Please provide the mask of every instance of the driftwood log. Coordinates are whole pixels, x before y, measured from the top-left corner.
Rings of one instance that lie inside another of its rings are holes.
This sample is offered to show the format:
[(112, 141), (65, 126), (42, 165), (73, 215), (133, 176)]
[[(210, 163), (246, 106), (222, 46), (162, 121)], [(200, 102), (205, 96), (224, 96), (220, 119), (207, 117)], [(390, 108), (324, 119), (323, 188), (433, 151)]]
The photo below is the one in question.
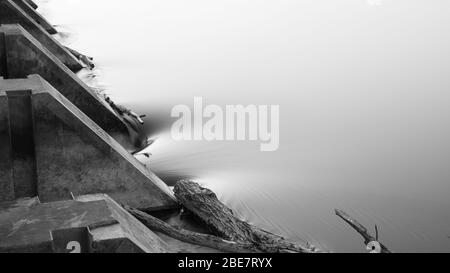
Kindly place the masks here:
[(174, 190), (175, 196), (182, 205), (205, 223), (212, 233), (226, 240), (245, 245), (250, 245), (255, 249), (261, 252), (272, 253), (286, 252), (303, 253), (317, 252), (318, 250), (313, 246), (308, 244), (304, 246), (296, 243), (290, 242), (281, 236), (269, 232), (249, 224), (237, 218), (234, 214), (232, 210), (219, 201), (215, 193), (208, 189), (202, 187), (198, 184), (194, 182), (185, 180), (181, 180), (175, 185)]
[(247, 243), (239, 243), (225, 240), (216, 236), (207, 234), (194, 232), (170, 225), (165, 222), (142, 211), (124, 205), (125, 209), (151, 230), (160, 232), (180, 241), (211, 248), (230, 253), (254, 253), (260, 252), (253, 244)]
[(380, 252), (383, 253), (391, 253), (391, 251), (384, 245), (378, 241), (378, 229), (376, 225), (375, 228), (375, 233), (376, 233), (375, 237), (370, 234), (369, 233), (366, 227), (365, 227), (355, 219), (351, 217), (346, 213), (342, 210), (336, 209), (335, 211), (336, 215), (342, 219), (361, 235), (364, 239), (364, 243), (367, 247), (371, 242), (377, 242), (380, 246)]

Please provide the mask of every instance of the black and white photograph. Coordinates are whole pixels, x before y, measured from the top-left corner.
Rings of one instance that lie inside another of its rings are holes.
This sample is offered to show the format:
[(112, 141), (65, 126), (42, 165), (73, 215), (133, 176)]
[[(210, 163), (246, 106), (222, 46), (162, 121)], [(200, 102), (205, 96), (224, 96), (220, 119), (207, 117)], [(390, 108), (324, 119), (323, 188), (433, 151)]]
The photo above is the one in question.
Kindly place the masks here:
[(149, 263), (169, 258), (165, 263), (178, 270), (221, 271), (277, 269), (284, 257), (292, 262), (317, 255), (350, 254), (377, 256), (418, 253), (450, 253), (450, 1), (441, 0), (12, 0), (0, 0), (0, 254), (66, 254), (94, 255), (103, 253), (142, 254)]

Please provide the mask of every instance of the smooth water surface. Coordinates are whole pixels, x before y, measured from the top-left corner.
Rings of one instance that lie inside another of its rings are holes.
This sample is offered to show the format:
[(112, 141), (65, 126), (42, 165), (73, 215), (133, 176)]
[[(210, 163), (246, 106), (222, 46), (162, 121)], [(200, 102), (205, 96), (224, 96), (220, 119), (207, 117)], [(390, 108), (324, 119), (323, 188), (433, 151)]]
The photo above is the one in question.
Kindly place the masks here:
[[(342, 208), (371, 229), (378, 224), (381, 241), (395, 251), (450, 251), (450, 167), (450, 2), (442, 0), (429, 1), (421, 0), (276, 0), (267, 1), (247, 0), (146, 0), (40, 0), (40, 10), (61, 31), (57, 39), (94, 58), (97, 66), (93, 74), (80, 75), (96, 86), (104, 87), (113, 100), (147, 116), (149, 136), (158, 140), (150, 148), (151, 158), (139, 158), (170, 184), (180, 177), (191, 177), (213, 190), (244, 219), (295, 240), (305, 239), (325, 250), (337, 252), (366, 251), (361, 237), (334, 214), (334, 208)], [(263, 104), (280, 104), (280, 149), (275, 152), (260, 152), (258, 142), (239, 142), (173, 141), (169, 132), (172, 121), (169, 111), (177, 104), (192, 105), (194, 96), (202, 96), (205, 104)]]

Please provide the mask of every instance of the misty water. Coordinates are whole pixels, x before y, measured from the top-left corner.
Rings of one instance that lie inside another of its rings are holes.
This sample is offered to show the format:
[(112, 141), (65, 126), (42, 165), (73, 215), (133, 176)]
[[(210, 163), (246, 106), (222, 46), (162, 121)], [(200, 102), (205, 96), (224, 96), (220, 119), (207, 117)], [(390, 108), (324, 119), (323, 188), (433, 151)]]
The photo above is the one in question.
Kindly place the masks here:
[[(140, 156), (140, 160), (171, 185), (180, 177), (189, 177), (211, 189), (243, 219), (293, 240), (307, 240), (323, 250), (337, 252), (366, 252), (362, 238), (334, 214), (334, 208), (344, 209), (374, 232), (374, 224), (378, 226), (381, 241), (394, 251), (450, 251), (450, 129), (450, 2), (417, 0), (353, 0), (277, 1), (143, 0), (41, 0), (39, 9), (60, 31), (57, 38), (74, 49), (94, 57), (97, 67), (92, 73), (79, 73), (90, 84), (103, 89), (117, 103), (145, 115), (149, 136), (157, 140), (148, 150), (150, 157)], [(261, 152), (256, 141), (174, 141), (169, 132), (174, 120), (170, 116), (171, 107), (180, 104), (192, 105), (195, 96), (202, 96), (205, 104), (280, 105), (280, 148), (274, 152)]]

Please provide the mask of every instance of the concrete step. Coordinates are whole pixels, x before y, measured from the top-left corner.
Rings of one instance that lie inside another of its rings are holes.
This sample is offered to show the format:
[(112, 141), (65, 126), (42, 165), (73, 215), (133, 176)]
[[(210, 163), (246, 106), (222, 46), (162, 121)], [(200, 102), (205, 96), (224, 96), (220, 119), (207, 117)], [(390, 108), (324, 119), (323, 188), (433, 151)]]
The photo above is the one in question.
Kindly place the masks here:
[(123, 117), (114, 111), (105, 99), (96, 94), (82, 81), (41, 44), (19, 25), (0, 25), (0, 74), (5, 78), (24, 78), (31, 74), (39, 74), (69, 100), (126, 148), (130, 150), (141, 148), (143, 135), (127, 124)]
[[(29, 33), (44, 46), (63, 63), (70, 69), (73, 71), (78, 71), (84, 67), (76, 57), (75, 57), (43, 28), (45, 26), (50, 24), (43, 18), (33, 9), (27, 4), (22, 1), (24, 0), (0, 0), (0, 24), (19, 24)], [(25, 10), (22, 8), (28, 8)], [(50, 32), (56, 32), (56, 30)]]
[(13, 0), (14, 3), (19, 7), (29, 16), (36, 22), (40, 25), (50, 34), (56, 34), (57, 30), (42, 16), (37, 12), (35, 8), (33, 8), (30, 4), (31, 2), (24, 0)]
[(25, 0), (25, 2), (27, 2), (33, 9), (37, 9), (38, 7), (38, 5), (32, 0)]
[[(36, 192), (41, 201), (47, 202), (66, 199), (73, 193), (77, 195), (93, 193), (106, 193), (119, 202), (142, 209), (156, 210), (169, 208), (177, 206), (173, 193), (159, 178), (140, 163), (116, 141), (96, 124), (85, 114), (38, 75), (33, 75), (26, 79), (0, 80), (0, 139), (6, 140), (0, 143), (0, 151), (5, 151), (0, 157), (0, 188), (5, 188), (0, 193), (0, 201), (10, 201), (17, 198), (31, 196)], [(13, 97), (23, 96), (17, 101), (10, 102)], [(15, 170), (21, 170), (22, 176), (17, 176)], [(23, 124), (18, 127), (17, 122)], [(23, 136), (18, 139), (17, 134)], [(25, 113), (20, 116), (18, 112)], [(34, 149), (30, 148), (32, 142)], [(24, 157), (27, 164), (23, 163)]]
[(39, 253), (47, 253), (51, 252), (64, 253), (151, 253), (172, 252), (171, 248), (154, 233), (137, 220), (112, 199), (104, 194), (78, 196), (75, 199), (48, 203), (40, 203), (33, 199), (20, 200), (19, 202), (0, 205), (0, 252)]

